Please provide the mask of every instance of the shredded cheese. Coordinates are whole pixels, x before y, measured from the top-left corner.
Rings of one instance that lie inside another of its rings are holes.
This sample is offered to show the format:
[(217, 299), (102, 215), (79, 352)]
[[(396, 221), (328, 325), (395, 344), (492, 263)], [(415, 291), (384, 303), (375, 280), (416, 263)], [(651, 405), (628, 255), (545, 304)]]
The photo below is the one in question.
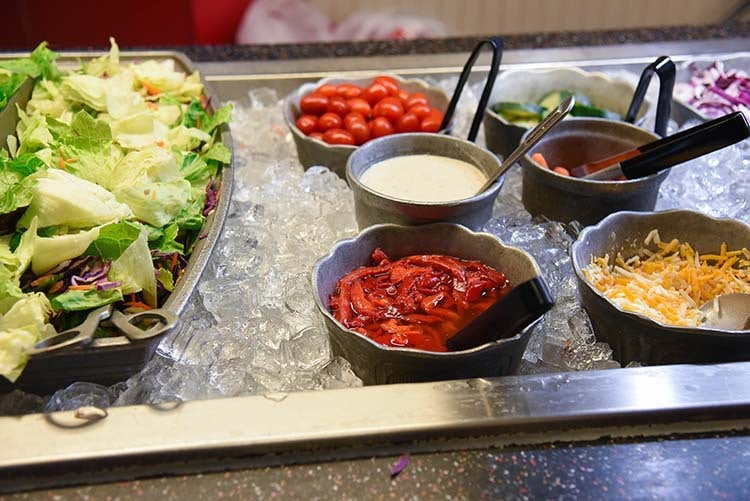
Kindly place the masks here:
[(662, 241), (657, 230), (653, 230), (645, 237), (644, 246), (632, 257), (625, 260), (619, 252), (612, 263), (610, 256), (592, 257), (590, 264), (583, 271), (586, 279), (614, 303), (625, 310), (642, 314), (662, 323), (679, 326), (696, 326), (702, 323), (704, 317), (698, 308), (704, 303), (722, 294), (735, 293), (750, 293), (750, 251), (746, 248), (730, 251), (723, 242), (718, 253), (701, 255), (687, 243), (674, 239), (669, 242)]

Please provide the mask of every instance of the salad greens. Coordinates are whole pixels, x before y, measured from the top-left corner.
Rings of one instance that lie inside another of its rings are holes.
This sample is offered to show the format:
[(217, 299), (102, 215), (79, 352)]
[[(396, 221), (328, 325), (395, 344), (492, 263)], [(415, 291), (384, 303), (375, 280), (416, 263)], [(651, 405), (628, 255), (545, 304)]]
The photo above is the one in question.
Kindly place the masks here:
[(54, 63), (57, 54), (46, 48), (46, 42), (42, 42), (29, 56), (30, 57), (4, 61), (0, 61), (0, 112), (6, 107), (8, 101), (28, 78), (37, 78), (41, 76), (48, 80), (58, 80), (61, 75)]
[(112, 39), (109, 54), (84, 63), (75, 71), (61, 72), (53, 62), (57, 56), (42, 43), (28, 59), (0, 62), (0, 108), (18, 76), (36, 78), (33, 94), (25, 109), (18, 109), (17, 137), (8, 138), (8, 149), (0, 149), (0, 374), (12, 382), (18, 378), (27, 362), (26, 350), (40, 340), (74, 324), (90, 309), (113, 303), (120, 309), (135, 311), (157, 307), (176, 286), (207, 215), (214, 209), (221, 185), (216, 179), (220, 166), (231, 161), (231, 151), (217, 139), (222, 125), (231, 120), (231, 103), (210, 114), (198, 72), (188, 75), (176, 70), (172, 60), (121, 64), (118, 46)]

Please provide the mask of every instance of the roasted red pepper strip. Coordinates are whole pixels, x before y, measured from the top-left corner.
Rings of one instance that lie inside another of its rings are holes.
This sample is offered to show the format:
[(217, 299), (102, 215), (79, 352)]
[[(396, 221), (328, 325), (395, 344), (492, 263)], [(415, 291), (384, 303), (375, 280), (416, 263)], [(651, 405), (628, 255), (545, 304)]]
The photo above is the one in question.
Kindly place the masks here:
[(415, 348), (433, 351), (446, 351), (445, 342), (459, 329), (487, 308), (511, 288), (503, 274), (477, 261), (466, 261), (441, 255), (414, 255), (392, 262), (381, 249), (376, 249), (371, 256), (375, 266), (358, 268), (339, 280), (337, 291), (330, 299), (330, 306), (335, 318), (347, 327), (357, 331), (384, 345)]

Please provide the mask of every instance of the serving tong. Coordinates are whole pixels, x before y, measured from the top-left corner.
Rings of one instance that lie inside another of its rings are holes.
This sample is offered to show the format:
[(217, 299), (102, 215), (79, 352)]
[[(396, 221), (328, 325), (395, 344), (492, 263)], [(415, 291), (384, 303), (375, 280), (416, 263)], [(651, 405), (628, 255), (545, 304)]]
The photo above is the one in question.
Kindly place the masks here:
[[(77, 346), (86, 346), (93, 340), (96, 330), (102, 322), (107, 321), (132, 342), (153, 338), (164, 334), (175, 328), (179, 321), (177, 315), (165, 309), (154, 309), (131, 314), (124, 314), (109, 304), (92, 311), (81, 324), (73, 328), (60, 332), (37, 343), (27, 352), (30, 357), (38, 356)], [(143, 328), (139, 325), (152, 323)]]

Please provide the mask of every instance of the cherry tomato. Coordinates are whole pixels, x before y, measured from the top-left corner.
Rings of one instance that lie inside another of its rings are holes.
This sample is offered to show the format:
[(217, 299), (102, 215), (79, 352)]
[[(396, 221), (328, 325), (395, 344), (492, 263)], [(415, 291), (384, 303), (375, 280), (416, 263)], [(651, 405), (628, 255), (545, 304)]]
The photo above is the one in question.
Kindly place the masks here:
[(337, 86), (337, 91), (336, 91), (338, 95), (347, 99), (355, 98), (360, 96), (363, 90), (358, 86), (354, 84), (350, 83), (342, 83)]
[(424, 93), (419, 92), (414, 92), (416, 93), (411, 94), (408, 99), (406, 103), (406, 108), (409, 109), (415, 105), (420, 104), (429, 105), (428, 100)]
[(404, 113), (398, 120), (395, 125), (395, 131), (400, 133), (407, 132), (416, 132), (420, 130), (420, 119), (415, 115), (411, 113)]
[(365, 119), (360, 113), (354, 112), (349, 112), (344, 118), (344, 123), (347, 130), (349, 130), (351, 123), (356, 122), (366, 123)]
[(331, 97), (337, 95), (337, 86), (333, 84), (328, 83), (320, 86), (316, 89), (315, 93), (323, 95), (330, 98)]
[(376, 83), (378, 83), (384, 86), (388, 92), (388, 95), (397, 95), (400, 88), (399, 84), (394, 78), (387, 76), (382, 75), (376, 77), (374, 81)]
[(353, 98), (347, 100), (347, 104), (349, 108), (350, 112), (355, 112), (361, 114), (365, 118), (370, 117), (372, 109), (369, 103), (365, 100), (361, 98)]
[(348, 113), (349, 109), (346, 99), (340, 96), (334, 96), (329, 98), (329, 102), (327, 111), (332, 112), (340, 116), (340, 117), (344, 117)]
[(327, 131), (331, 129), (339, 129), (343, 127), (343, 121), (341, 117), (337, 114), (330, 112), (326, 112), (320, 117), (319, 122), (319, 126), (322, 131)]
[(299, 117), (296, 122), (296, 126), (305, 134), (308, 135), (319, 130), (318, 120), (317, 116), (308, 114), (304, 114)]
[(326, 143), (330, 144), (334, 144), (355, 145), (355, 139), (353, 135), (349, 132), (345, 130), (338, 128), (334, 128), (326, 131), (323, 135), (323, 139)]
[(370, 139), (370, 133), (368, 125), (365, 121), (352, 121), (348, 123), (346, 129), (351, 133), (355, 140), (355, 144), (358, 145), (364, 144), (366, 142)]
[(363, 90), (361, 96), (364, 99), (372, 106), (388, 96), (388, 91), (386, 87), (380, 83), (375, 82), (368, 87)]
[(407, 102), (410, 96), (409, 92), (403, 89), (400, 89), (397, 94), (396, 97), (398, 97), (405, 109), (408, 109)]
[(440, 128), (443, 118), (443, 113), (438, 110), (433, 109), (428, 116), (421, 120), (420, 129), (423, 132), (438, 132)]
[(394, 133), (394, 127), (388, 119), (384, 117), (376, 117), (369, 123), (370, 137), (375, 138), (380, 137), (392, 134)]
[(396, 97), (387, 97), (378, 102), (373, 111), (373, 116), (377, 117), (382, 116), (388, 119), (392, 123), (396, 123), (398, 120), (404, 113), (404, 109), (400, 100)]
[(431, 109), (428, 105), (424, 104), (418, 104), (407, 108), (409, 113), (411, 113), (417, 116), (421, 120), (430, 115)]
[(304, 114), (320, 115), (326, 112), (328, 107), (328, 98), (322, 94), (312, 93), (301, 98), (300, 103), (300, 108)]
[(314, 138), (316, 139), (323, 140), (323, 133), (318, 131), (317, 131), (309, 134), (308, 137)]

